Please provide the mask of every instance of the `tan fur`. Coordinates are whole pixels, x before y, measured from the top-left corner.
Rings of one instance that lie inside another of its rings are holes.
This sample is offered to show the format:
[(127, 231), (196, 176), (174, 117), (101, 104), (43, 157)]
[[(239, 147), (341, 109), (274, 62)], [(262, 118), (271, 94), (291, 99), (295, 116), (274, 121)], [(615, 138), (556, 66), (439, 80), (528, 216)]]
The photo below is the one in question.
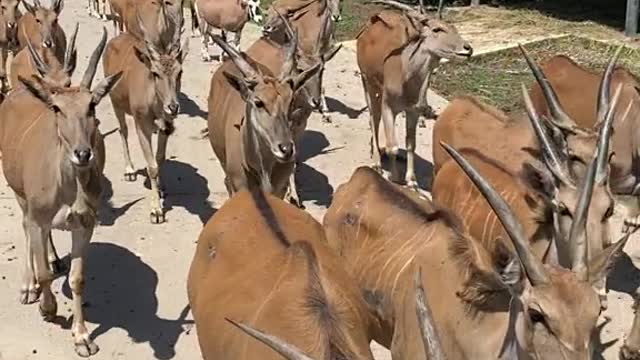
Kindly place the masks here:
[[(385, 181), (370, 168), (359, 168), (347, 183), (337, 188), (332, 204), (324, 218), (324, 226), (330, 246), (343, 257), (347, 272), (355, 276), (377, 320), (376, 341), (390, 348), (394, 359), (425, 359), (413, 307), (414, 292), (411, 280), (417, 266), (422, 268), (424, 288), (429, 289), (428, 298), (447, 359), (497, 359), (503, 342), (517, 341), (512, 335), (505, 337), (508, 325), (510, 293), (497, 275), (510, 256), (508, 251), (487, 251), (481, 243), (463, 232), (455, 217), (412, 192)], [(551, 266), (543, 266), (550, 281), (542, 287), (536, 286), (524, 290), (512, 304), (521, 304), (524, 308), (514, 308), (519, 339), (535, 339), (529, 344), (518, 343), (530, 357), (536, 351), (539, 358), (560, 358), (557, 340), (574, 351), (563, 350), (566, 359), (591, 359), (586, 347), (596, 325), (599, 312), (598, 296), (588, 283), (580, 281), (571, 271)], [(528, 321), (532, 307), (540, 306), (547, 317), (553, 333), (547, 332), (539, 322), (535, 327)]]
[(47, 8), (40, 6), (34, 6), (31, 10), (22, 15), (18, 21), (18, 31), (17, 36), (19, 44), (19, 49), (25, 48), (27, 39), (33, 44), (40, 45), (47, 47), (44, 43), (46, 41), (52, 41), (51, 48), (54, 52), (56, 57), (61, 64), (64, 59), (64, 53), (66, 46), (66, 37), (64, 31), (58, 22), (58, 18), (59, 14), (52, 9)]
[(461, 38), (454, 26), (438, 19), (424, 17), (416, 27), (409, 15), (393, 11), (384, 11), (372, 17), (357, 39), (357, 59), (360, 70), (366, 98), (370, 113), (372, 134), (371, 153), (376, 167), (381, 168), (380, 149), (378, 138), (380, 121), (383, 121), (386, 145), (385, 150), (391, 161), (391, 173), (394, 181), (401, 181), (396, 164), (398, 149), (394, 125), (396, 116), (404, 111), (407, 119), (406, 126), (407, 170), (405, 180), (409, 186), (417, 186), (414, 167), (416, 129), (419, 116), (425, 114), (427, 109), (426, 96), (431, 74), (442, 58), (452, 59), (458, 57), (470, 56), (472, 52), (471, 46)]
[[(176, 17), (182, 19), (182, 0), (170, 0), (168, 5), (165, 1), (155, 0), (111, 0), (112, 21), (114, 22), (114, 30), (122, 31), (125, 30), (136, 38), (141, 41), (144, 39), (142, 30), (139, 24), (138, 17), (138, 12), (148, 32), (147, 35), (152, 43), (160, 46), (168, 43), (176, 30), (174, 24)], [(173, 21), (164, 22), (161, 8), (163, 8), (169, 18), (173, 19)]]
[[(197, 249), (190, 268), (187, 287), (203, 359), (282, 359), (278, 355), (263, 344), (247, 336), (227, 322), (225, 318), (239, 321), (280, 338), (297, 347), (314, 359), (373, 359), (369, 346), (369, 317), (360, 293), (352, 277), (344, 271), (339, 259), (328, 249), (321, 225), (308, 214), (272, 196), (257, 192), (240, 191), (224, 204), (205, 226), (199, 237)], [(240, 235), (228, 229), (249, 229)]]

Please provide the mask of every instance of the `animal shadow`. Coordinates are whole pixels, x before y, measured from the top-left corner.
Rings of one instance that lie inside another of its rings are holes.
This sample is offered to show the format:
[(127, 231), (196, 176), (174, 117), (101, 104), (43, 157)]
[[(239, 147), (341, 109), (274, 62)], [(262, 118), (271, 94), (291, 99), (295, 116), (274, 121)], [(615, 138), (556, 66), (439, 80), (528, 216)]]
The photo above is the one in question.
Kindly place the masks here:
[(134, 205), (143, 199), (143, 197), (130, 201), (119, 207), (115, 207), (113, 204), (112, 199), (114, 193), (112, 183), (109, 178), (103, 175), (102, 180), (103, 189), (102, 196), (102, 200), (99, 207), (98, 216), (100, 225), (105, 226), (113, 226), (118, 218), (122, 216)]
[[(171, 211), (175, 207), (182, 207), (190, 213), (198, 216), (202, 223), (205, 224), (215, 211), (208, 199), (210, 193), (207, 179), (198, 173), (198, 169), (189, 164), (174, 160), (166, 160), (161, 167), (160, 175), (162, 188), (164, 195), (164, 207), (167, 211)], [(145, 186), (149, 187), (148, 178), (145, 182)]]
[(609, 289), (635, 296), (636, 289), (640, 286), (640, 270), (633, 264), (632, 260), (627, 253), (623, 252), (618, 258), (613, 268), (609, 274), (607, 282), (607, 285)]
[(199, 117), (206, 120), (207, 116), (207, 112), (202, 110), (198, 104), (190, 98), (186, 94), (181, 92), (179, 97), (179, 101), (181, 110), (180, 109), (180, 114), (184, 114), (193, 117)]
[[(87, 320), (98, 325), (91, 335), (94, 339), (114, 328), (124, 329), (135, 343), (148, 343), (154, 352), (154, 357), (158, 359), (171, 359), (176, 355), (174, 347), (179, 337), (185, 330), (183, 326), (193, 324), (193, 320), (185, 320), (190, 309), (188, 305), (173, 319), (163, 319), (158, 316), (158, 299), (156, 295), (158, 284), (158, 275), (151, 267), (127, 249), (111, 243), (93, 242), (89, 247), (87, 260), (85, 296), (85, 315)], [(62, 291), (66, 297), (71, 298), (71, 292), (65, 280)]]
[(328, 153), (336, 149), (326, 149), (330, 144), (324, 134), (320, 132), (312, 130), (306, 130), (303, 136), (297, 161), (298, 165), (296, 171), (296, 183), (301, 202), (312, 200), (316, 205), (328, 207), (331, 203), (332, 196), (334, 190), (329, 181), (326, 175), (304, 162), (318, 155)]
[(331, 97), (325, 97), (326, 101), (328, 107), (330, 112), (336, 112), (345, 115), (350, 119), (357, 119), (367, 108), (366, 106), (359, 110), (350, 107), (345, 104), (339, 100)]
[[(433, 164), (423, 158), (417, 153), (415, 153), (414, 162), (415, 172), (419, 188), (427, 191), (431, 191), (433, 180)], [(406, 165), (406, 150), (401, 149), (396, 158), (397, 167), (403, 182), (404, 182), (404, 175), (406, 172), (407, 163)], [(381, 153), (382, 165), (383, 169), (389, 173), (391, 172), (391, 164), (389, 158), (383, 150)]]

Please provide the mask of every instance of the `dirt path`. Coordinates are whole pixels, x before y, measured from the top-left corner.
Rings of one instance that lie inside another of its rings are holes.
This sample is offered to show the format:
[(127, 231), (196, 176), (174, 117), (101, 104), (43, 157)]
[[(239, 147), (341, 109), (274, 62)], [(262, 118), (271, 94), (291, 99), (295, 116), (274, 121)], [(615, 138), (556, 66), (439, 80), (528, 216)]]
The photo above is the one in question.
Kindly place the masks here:
[[(88, 324), (101, 350), (95, 359), (198, 359), (200, 355), (191, 316), (188, 311), (185, 284), (188, 269), (202, 224), (227, 198), (221, 169), (207, 141), (196, 139), (204, 125), (211, 66), (199, 60), (199, 39), (193, 37), (183, 76), (182, 113), (176, 122), (177, 130), (170, 140), (167, 154), (169, 159), (161, 172), (168, 194), (165, 202), (167, 223), (155, 226), (149, 223), (147, 193), (141, 177), (134, 184), (123, 181), (124, 166), (117, 126), (109, 100), (104, 101), (98, 110), (102, 132), (107, 134), (107, 195), (111, 205), (101, 208), (101, 226), (96, 230), (87, 260), (86, 313)], [(333, 124), (322, 124), (317, 114), (312, 117), (301, 151), (304, 162), (299, 171), (300, 190), (307, 210), (320, 221), (335, 188), (347, 180), (356, 167), (370, 163), (368, 118), (352, 47), (345, 47), (331, 63), (325, 77), (328, 104), (332, 111)], [(23, 306), (17, 303), (24, 257), (24, 238), (20, 223), (20, 213), (10, 190), (1, 176), (0, 185), (0, 335), (0, 359), (12, 360), (33, 359), (75, 359), (68, 323), (59, 325), (42, 322), (36, 305)], [(620, 336), (631, 322), (630, 295), (640, 279), (629, 270), (634, 268), (629, 257), (624, 257), (617, 269), (609, 313), (615, 321), (605, 329), (605, 341)], [(77, 77), (84, 71), (88, 58), (99, 38), (103, 23), (86, 15), (83, 2), (68, 1), (64, 10), (61, 23), (68, 32), (75, 20), (80, 22), (78, 41), (79, 63)], [(431, 171), (431, 129), (419, 129), (417, 165), (420, 183), (424, 186)], [(54, 283), (59, 305), (59, 314), (68, 319), (71, 314), (70, 291), (61, 278)], [(142, 170), (144, 163), (134, 134), (130, 142), (134, 163)], [(55, 238), (61, 255), (68, 254), (69, 234), (56, 233)], [(255, 28), (248, 30), (243, 38), (246, 46), (257, 34)], [(388, 359), (388, 352), (376, 347), (377, 359)], [(439, 110), (445, 103), (434, 96), (432, 102)], [(638, 246), (633, 242), (626, 247), (634, 254)], [(607, 359), (615, 359), (616, 350), (607, 352)]]

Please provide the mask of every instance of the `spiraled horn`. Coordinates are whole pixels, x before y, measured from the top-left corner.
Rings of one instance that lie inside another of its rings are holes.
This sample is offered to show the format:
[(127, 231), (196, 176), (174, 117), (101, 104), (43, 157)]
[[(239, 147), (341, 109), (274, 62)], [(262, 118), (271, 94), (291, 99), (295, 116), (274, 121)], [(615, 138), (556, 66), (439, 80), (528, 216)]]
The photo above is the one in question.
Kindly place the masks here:
[(252, 65), (247, 62), (239, 51), (228, 44), (223, 38), (218, 35), (212, 35), (212, 40), (226, 52), (231, 60), (238, 68), (245, 77), (250, 78), (258, 78), (259, 76), (258, 72), (254, 69)]
[(520, 43), (518, 45), (524, 57), (542, 91), (545, 98), (551, 114), (551, 119), (549, 119), (554, 125), (563, 130), (575, 133), (579, 131), (576, 123), (565, 113), (560, 104), (557, 95), (546, 77), (537, 64), (529, 55), (525, 48)]
[(71, 76), (76, 67), (77, 53), (75, 45), (79, 27), (79, 23), (76, 23), (74, 30), (71, 37), (65, 53), (64, 60), (63, 71), (70, 76)]
[[(599, 132), (597, 151), (596, 180), (595, 181), (596, 184), (603, 184), (608, 175), (609, 151), (610, 138), (613, 130), (613, 123), (615, 111), (621, 95), (622, 83), (616, 87), (615, 93), (604, 119), (604, 122)], [(624, 116), (628, 115), (628, 110)]]
[(297, 31), (294, 31), (288, 19), (284, 16), (276, 9), (274, 7), (274, 10), (283, 23), (284, 25), (286, 35), (288, 39), (284, 46), (285, 54), (284, 60), (280, 76), (280, 79), (283, 79), (292, 74), (295, 69), (296, 65), (296, 56), (298, 40)]
[(598, 94), (597, 111), (597, 118), (598, 124), (604, 120), (609, 108), (610, 103), (610, 86), (614, 69), (617, 61), (624, 47), (623, 45), (620, 45), (614, 54), (609, 61), (607, 66), (604, 72), (601, 80), (599, 86)]
[(414, 285), (416, 293), (416, 313), (426, 355), (428, 359), (435, 360), (445, 360), (445, 356), (441, 345), (439, 337), (435, 328), (435, 324), (432, 313), (427, 300), (424, 288), (422, 284), (422, 269), (419, 267), (414, 278)]
[(437, 15), (439, 19), (443, 19), (444, 1), (445, 0), (440, 0), (439, 3), (437, 11)]
[(515, 216), (509, 205), (505, 201), (481, 175), (468, 163), (465, 158), (449, 145), (442, 142), (440, 144), (459, 165), (482, 194), (492, 208), (508, 234), (514, 246), (516, 253), (531, 284), (535, 286), (548, 283), (548, 277), (541, 262), (534, 255), (529, 248), (528, 241), (524, 234), (522, 226)]
[(30, 40), (26, 34), (25, 28), (22, 29), (24, 35), (27, 40), (27, 47), (31, 57), (33, 63), (40, 76), (43, 77), (48, 73), (49, 69), (48, 65), (47, 65), (34, 48)]
[[(416, 12), (415, 8), (411, 6), (397, 1), (391, 0), (368, 0), (367, 3), (375, 4), (384, 5), (396, 8), (410, 13), (414, 13)], [(423, 0), (418, 0), (421, 1)]]
[(241, 330), (250, 336), (263, 343), (268, 346), (286, 359), (291, 360), (314, 360), (293, 345), (289, 344), (275, 336), (267, 334), (250, 326), (240, 323), (238, 323), (230, 319), (226, 318), (227, 321)]
[(80, 86), (90, 90), (90, 88), (97, 69), (98, 64), (104, 50), (106, 44), (107, 38), (107, 31), (105, 27), (103, 27), (103, 32), (102, 37), (98, 45), (90, 57), (89, 64), (85, 72), (81, 82)]

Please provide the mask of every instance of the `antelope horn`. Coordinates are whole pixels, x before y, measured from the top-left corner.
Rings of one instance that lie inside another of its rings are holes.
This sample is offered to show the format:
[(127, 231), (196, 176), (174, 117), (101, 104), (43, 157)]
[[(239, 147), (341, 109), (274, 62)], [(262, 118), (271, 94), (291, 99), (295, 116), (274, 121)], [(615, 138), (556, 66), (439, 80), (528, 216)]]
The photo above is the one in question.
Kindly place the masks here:
[[(603, 184), (608, 175), (609, 152), (610, 138), (613, 130), (612, 126), (614, 118), (615, 110), (618, 104), (620, 98), (622, 87), (622, 83), (616, 87), (614, 95), (607, 112), (599, 134), (597, 149), (597, 156), (596, 175), (595, 184)], [(631, 103), (630, 103), (624, 116), (626, 117), (630, 109)]]
[(555, 126), (563, 130), (575, 133), (579, 130), (577, 124), (565, 113), (560, 104), (557, 95), (546, 77), (537, 64), (529, 55), (525, 48), (520, 43), (518, 45), (527, 63), (542, 91), (552, 116), (550, 120)]
[(220, 36), (216, 34), (211, 37), (213, 41), (225, 51), (229, 56), (231, 60), (238, 68), (243, 75), (247, 78), (258, 78), (259, 76), (258, 72), (254, 69), (252, 65), (247, 62), (239, 51), (231, 46), (224, 40)]
[(226, 318), (227, 321), (255, 339), (263, 343), (288, 360), (313, 360), (313, 359), (294, 346), (285, 342), (276, 336), (270, 335), (247, 325), (233, 321), (233, 320)]
[(443, 18), (444, 0), (440, 0), (439, 3), (437, 11), (437, 15), (439, 19), (443, 19)]
[(608, 113), (610, 97), (610, 86), (614, 69), (617, 61), (624, 47), (621, 44), (609, 61), (599, 85), (598, 93), (597, 112), (597, 119), (598, 123), (602, 122), (607, 114)]
[(80, 86), (90, 90), (90, 88), (97, 69), (98, 64), (104, 50), (106, 44), (107, 38), (107, 32), (105, 27), (103, 27), (103, 32), (102, 37), (98, 45), (90, 57), (89, 64), (85, 72), (81, 82)]
[(23, 33), (26, 39), (27, 47), (32, 59), (33, 63), (41, 77), (45, 77), (49, 70), (49, 67), (40, 56), (34, 48), (31, 42), (27, 36), (24, 27), (23, 29)]
[[(170, 47), (170, 52), (176, 51), (180, 49), (181, 44), (180, 43), (181, 36), (183, 28), (184, 20), (181, 14), (175, 14), (172, 17), (174, 21), (175, 25), (175, 27), (172, 40)], [(165, 12), (166, 14), (166, 9)]]
[(549, 137), (543, 126), (541, 121), (532, 103), (532, 101), (524, 84), (521, 84), (526, 111), (532, 127), (537, 138), (542, 152), (544, 161), (547, 167), (558, 180), (567, 185), (574, 185), (568, 172), (568, 168), (567, 164), (556, 147), (556, 145)]
[[(416, 13), (416, 12), (415, 8), (411, 6), (397, 1), (391, 0), (368, 0), (367, 3), (384, 5), (392, 7), (411, 13)], [(421, 0), (419, 0), (421, 5)]]
[(424, 288), (422, 284), (422, 269), (419, 267), (414, 278), (414, 283), (416, 294), (416, 313), (425, 351), (428, 359), (435, 360), (445, 360), (445, 356), (441, 345), (440, 340), (435, 328), (435, 324), (432, 313), (427, 300)]
[(419, 13), (421, 14), (425, 14), (426, 12), (424, 6), (424, 0), (418, 0), (419, 8)]
[(488, 201), (493, 210), (508, 234), (512, 242), (527, 277), (533, 286), (543, 284), (549, 281), (544, 269), (543, 265), (534, 255), (531, 251), (528, 245), (528, 241), (524, 234), (522, 226), (516, 218), (510, 207), (505, 201), (481, 175), (466, 161), (462, 155), (446, 143), (441, 142), (440, 144), (459, 165), (482, 194), (484, 198)]
[(65, 53), (63, 71), (71, 76), (76, 67), (77, 53), (75, 45), (78, 31), (79, 25), (80, 24), (76, 23), (73, 33), (71, 37)]
[(284, 48), (285, 52), (284, 62), (282, 68), (280, 76), (281, 80), (292, 74), (295, 69), (296, 65), (296, 58), (297, 44), (298, 40), (297, 31), (293, 30), (289, 21), (286, 17), (281, 14), (278, 10), (274, 8), (274, 10), (283, 23), (285, 28), (286, 36), (289, 38)]
[(42, 7), (42, 6), (39, 0), (34, 0), (33, 3), (36, 8), (38, 8)]
[(569, 245), (571, 250), (572, 262), (572, 270), (583, 280), (588, 280), (588, 245), (586, 241), (586, 229), (585, 227), (590, 203), (593, 191), (596, 173), (597, 154), (589, 165), (588, 169), (582, 184), (578, 201), (574, 213), (574, 219), (570, 229), (569, 240)]

